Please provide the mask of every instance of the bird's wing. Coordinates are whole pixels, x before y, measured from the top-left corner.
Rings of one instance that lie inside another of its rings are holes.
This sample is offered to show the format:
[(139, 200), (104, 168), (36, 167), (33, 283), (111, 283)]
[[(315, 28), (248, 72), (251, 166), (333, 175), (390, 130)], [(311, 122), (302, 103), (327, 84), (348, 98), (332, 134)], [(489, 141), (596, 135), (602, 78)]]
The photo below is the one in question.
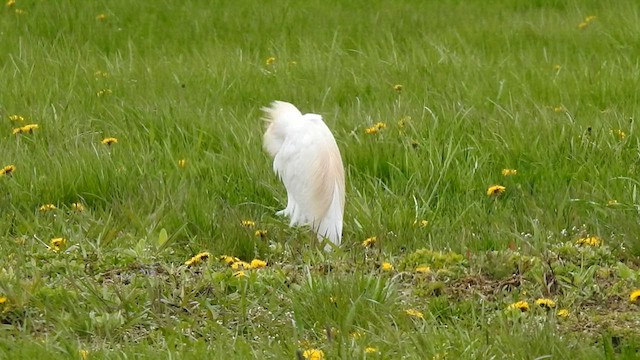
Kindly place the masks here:
[[(331, 219), (332, 223), (339, 219), (340, 233), (342, 226), (342, 216), (344, 205), (344, 170), (339, 150), (332, 134), (319, 115), (307, 114), (296, 126), (290, 127), (286, 137), (274, 159), (274, 169), (281, 178), (286, 188), (289, 198), (288, 213), (293, 224), (311, 224), (316, 231), (326, 228), (338, 228), (335, 224), (320, 224), (324, 218)], [(333, 216), (327, 217), (328, 213)]]

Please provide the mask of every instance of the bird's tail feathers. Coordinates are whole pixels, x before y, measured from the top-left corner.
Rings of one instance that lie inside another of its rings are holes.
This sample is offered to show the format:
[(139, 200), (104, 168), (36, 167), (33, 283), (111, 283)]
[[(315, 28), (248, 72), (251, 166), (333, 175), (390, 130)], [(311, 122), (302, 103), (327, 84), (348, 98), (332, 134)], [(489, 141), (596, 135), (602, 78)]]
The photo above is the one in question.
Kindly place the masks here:
[(317, 225), (313, 224), (314, 229), (316, 232), (319, 240), (321, 240), (325, 237), (329, 239), (334, 244), (338, 246), (341, 244), (343, 222), (344, 204), (339, 192), (338, 191), (334, 191), (332, 202), (322, 220)]

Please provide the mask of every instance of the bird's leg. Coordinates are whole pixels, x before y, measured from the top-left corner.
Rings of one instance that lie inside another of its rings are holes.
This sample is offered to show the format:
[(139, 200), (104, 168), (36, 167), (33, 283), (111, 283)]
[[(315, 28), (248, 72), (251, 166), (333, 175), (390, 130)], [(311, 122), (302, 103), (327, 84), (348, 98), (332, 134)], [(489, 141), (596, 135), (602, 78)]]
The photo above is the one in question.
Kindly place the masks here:
[(276, 212), (277, 217), (278, 216), (291, 216), (295, 206), (295, 202), (289, 192), (287, 192), (287, 199), (288, 197), (287, 207), (284, 209)]

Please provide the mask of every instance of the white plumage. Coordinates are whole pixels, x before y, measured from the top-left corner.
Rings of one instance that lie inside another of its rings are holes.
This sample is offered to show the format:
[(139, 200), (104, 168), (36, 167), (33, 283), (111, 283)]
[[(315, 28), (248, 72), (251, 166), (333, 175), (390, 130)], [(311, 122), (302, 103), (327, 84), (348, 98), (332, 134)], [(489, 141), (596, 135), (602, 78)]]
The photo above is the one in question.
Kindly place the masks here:
[[(340, 245), (342, 233), (345, 198), (345, 176), (340, 152), (331, 132), (318, 114), (303, 114), (292, 104), (275, 100), (270, 106), (262, 108), (265, 113), (265, 119), (269, 124), (264, 136), (264, 148), (273, 158), (273, 169), (282, 181), (286, 189), (288, 198), (286, 208), (276, 213), (280, 215), (290, 216), (290, 226), (301, 225), (309, 225), (316, 233), (319, 240), (327, 238), (336, 245)], [(328, 245), (325, 250), (331, 249)]]

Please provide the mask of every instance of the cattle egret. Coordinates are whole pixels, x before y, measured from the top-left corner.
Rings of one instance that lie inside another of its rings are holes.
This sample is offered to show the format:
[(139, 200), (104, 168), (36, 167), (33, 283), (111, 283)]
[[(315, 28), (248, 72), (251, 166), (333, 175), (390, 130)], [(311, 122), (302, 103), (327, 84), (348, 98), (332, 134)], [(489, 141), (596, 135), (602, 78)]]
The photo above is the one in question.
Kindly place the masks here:
[[(345, 199), (345, 176), (340, 152), (332, 134), (319, 114), (303, 114), (292, 104), (275, 100), (270, 106), (263, 109), (268, 126), (264, 136), (264, 148), (273, 158), (273, 170), (282, 181), (287, 191), (287, 205), (285, 209), (277, 212), (276, 215), (284, 215), (290, 217), (290, 226), (309, 225), (314, 231), (321, 242), (326, 237), (334, 244), (339, 246), (341, 242)], [(327, 244), (324, 250), (330, 250), (331, 246)]]

